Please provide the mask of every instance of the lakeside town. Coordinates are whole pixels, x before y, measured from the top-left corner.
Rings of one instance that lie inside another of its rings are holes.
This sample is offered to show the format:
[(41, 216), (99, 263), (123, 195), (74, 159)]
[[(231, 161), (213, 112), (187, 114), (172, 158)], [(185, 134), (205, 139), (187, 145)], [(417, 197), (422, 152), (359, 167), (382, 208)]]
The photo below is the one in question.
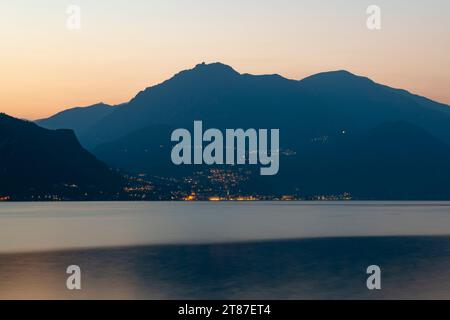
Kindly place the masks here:
[(58, 193), (49, 194), (41, 193), (32, 194), (18, 198), (7, 195), (0, 195), (0, 201), (63, 201), (72, 200), (95, 201), (99, 200), (124, 201), (335, 201), (354, 200), (350, 193), (346, 193), (334, 195), (329, 194), (306, 196), (300, 193), (286, 194), (276, 194), (270, 195), (254, 193), (246, 193), (241, 191), (241, 185), (250, 179), (251, 171), (243, 169), (233, 170), (214, 169), (199, 170), (188, 176), (179, 178), (170, 177), (150, 176), (144, 173), (123, 175), (126, 181), (123, 191), (106, 199), (86, 193), (82, 194), (79, 199), (73, 198), (73, 191), (79, 187), (73, 184), (66, 184), (60, 188)]

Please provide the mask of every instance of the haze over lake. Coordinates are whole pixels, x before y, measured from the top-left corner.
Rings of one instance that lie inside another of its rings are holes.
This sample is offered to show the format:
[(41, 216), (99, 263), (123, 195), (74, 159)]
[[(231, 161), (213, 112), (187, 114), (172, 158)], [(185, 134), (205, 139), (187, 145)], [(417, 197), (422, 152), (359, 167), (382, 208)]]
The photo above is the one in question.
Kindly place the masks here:
[[(9, 203), (0, 205), (0, 298), (137, 298), (141, 299), (176, 298), (288, 298), (450, 298), (450, 202), (300, 202), (190, 203), (106, 202), (102, 203)], [(71, 292), (65, 288), (66, 268), (72, 264), (80, 265), (83, 273), (83, 291)], [(367, 265), (379, 264), (383, 272), (383, 290), (376, 292), (367, 290), (365, 282)]]

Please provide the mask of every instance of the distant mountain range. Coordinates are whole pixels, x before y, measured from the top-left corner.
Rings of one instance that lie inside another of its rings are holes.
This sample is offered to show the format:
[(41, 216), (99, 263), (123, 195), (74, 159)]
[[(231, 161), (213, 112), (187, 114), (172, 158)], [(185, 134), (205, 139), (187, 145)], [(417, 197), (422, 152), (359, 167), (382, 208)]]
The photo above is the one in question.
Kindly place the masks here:
[(121, 192), (123, 185), (122, 178), (97, 159), (80, 145), (72, 130), (65, 129), (51, 130), (42, 128), (33, 123), (13, 118), (4, 114), (0, 114), (0, 197), (8, 197), (12, 200), (97, 200), (114, 199)]
[(50, 129), (54, 129), (69, 128), (73, 130), (78, 133), (85, 132), (94, 126), (97, 122), (110, 113), (115, 110), (111, 106), (103, 103), (99, 103), (88, 107), (78, 107), (67, 110), (60, 112), (49, 118), (41, 121), (37, 121), (38, 124), (46, 128)]
[(66, 110), (49, 118), (36, 121), (40, 126), (51, 129), (73, 129), (84, 147), (111, 166), (131, 172), (143, 172), (149, 175), (172, 177), (189, 175), (200, 167), (175, 167), (170, 160), (170, 132), (176, 128), (191, 128), (194, 120), (202, 120), (205, 126), (222, 129), (231, 128), (279, 128), (281, 154), (280, 173), (273, 177), (254, 176), (239, 187), (242, 192), (264, 194), (272, 193), (314, 195), (351, 193), (355, 198), (372, 199), (450, 199), (450, 190), (447, 186), (450, 176), (450, 107), (401, 90), (378, 84), (369, 79), (344, 71), (336, 71), (317, 74), (299, 81), (286, 79), (278, 75), (260, 75), (240, 74), (229, 66), (219, 63), (198, 65), (190, 70), (182, 71), (167, 81), (139, 92), (130, 102), (116, 106), (98, 104), (93, 106)]

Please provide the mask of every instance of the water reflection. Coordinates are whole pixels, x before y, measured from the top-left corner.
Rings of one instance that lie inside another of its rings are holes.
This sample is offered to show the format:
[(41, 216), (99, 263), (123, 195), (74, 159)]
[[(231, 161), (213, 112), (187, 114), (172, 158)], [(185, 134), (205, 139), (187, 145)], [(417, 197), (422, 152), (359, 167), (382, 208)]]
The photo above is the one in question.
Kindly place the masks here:
[[(450, 298), (450, 237), (350, 237), (225, 244), (143, 246), (137, 247), (0, 255), (0, 298), (39, 299), (214, 299), (339, 299), (381, 298), (385, 299)], [(68, 291), (65, 287), (66, 276), (65, 269), (70, 264), (78, 264), (82, 269), (82, 291)], [(368, 291), (365, 285), (366, 279), (365, 268), (373, 263), (382, 267), (382, 291)]]
[(64, 250), (78, 248), (91, 248), (148, 245), (183, 244), (196, 244), (327, 237), (386, 236), (450, 235), (450, 204), (446, 202), (384, 202), (305, 203), (299, 202), (279, 203), (275, 202), (257, 203), (224, 203), (124, 202), (82, 203), (9, 203), (0, 205), (0, 253), (11, 253), (35, 251)]

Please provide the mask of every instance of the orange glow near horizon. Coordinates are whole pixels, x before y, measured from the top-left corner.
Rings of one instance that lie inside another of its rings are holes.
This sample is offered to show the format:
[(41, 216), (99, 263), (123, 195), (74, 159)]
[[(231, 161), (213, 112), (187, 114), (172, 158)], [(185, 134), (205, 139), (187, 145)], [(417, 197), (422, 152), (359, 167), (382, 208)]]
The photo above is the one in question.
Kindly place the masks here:
[(81, 9), (82, 30), (70, 31), (65, 27), (67, 1), (58, 2), (47, 0), (36, 3), (25, 0), (0, 3), (0, 35), (3, 43), (0, 52), (0, 111), (19, 118), (34, 119), (46, 117), (68, 108), (99, 103), (118, 104), (128, 101), (141, 90), (166, 80), (181, 70), (189, 69), (202, 62), (221, 62), (231, 66), (240, 73), (265, 74), (277, 73), (287, 78), (299, 80), (314, 73), (342, 69), (370, 78), (376, 82), (407, 90), (450, 105), (450, 21), (447, 17), (450, 10), (450, 2), (442, 0), (420, 1), (378, 1), (382, 11), (382, 30), (372, 32), (366, 28), (366, 4), (356, 0), (292, 1), (287, 0), (243, 1), (198, 0), (193, 2), (184, 0), (136, 0), (132, 2), (121, 0), (77, 1)]

